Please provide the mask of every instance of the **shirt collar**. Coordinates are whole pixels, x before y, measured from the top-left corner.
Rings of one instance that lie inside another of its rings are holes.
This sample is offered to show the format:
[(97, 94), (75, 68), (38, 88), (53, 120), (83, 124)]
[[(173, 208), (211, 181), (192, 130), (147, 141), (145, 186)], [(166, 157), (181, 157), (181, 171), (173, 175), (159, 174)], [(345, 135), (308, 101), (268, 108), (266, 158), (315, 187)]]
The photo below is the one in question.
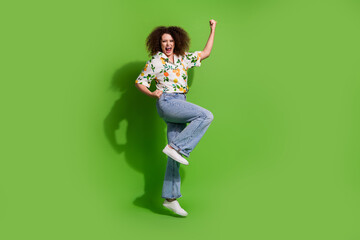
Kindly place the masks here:
[[(162, 57), (165, 59), (170, 59), (163, 53), (164, 52), (158, 51), (157, 56)], [(176, 64), (179, 58), (175, 53), (174, 56), (174, 64)], [(170, 61), (169, 62), (170, 64)]]

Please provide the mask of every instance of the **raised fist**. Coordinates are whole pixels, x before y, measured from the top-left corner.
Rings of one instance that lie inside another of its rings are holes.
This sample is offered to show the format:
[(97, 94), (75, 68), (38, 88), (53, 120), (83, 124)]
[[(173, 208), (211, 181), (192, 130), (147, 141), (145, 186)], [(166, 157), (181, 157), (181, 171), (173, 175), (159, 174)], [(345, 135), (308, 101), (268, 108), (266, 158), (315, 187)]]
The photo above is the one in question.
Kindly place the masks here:
[(216, 23), (218, 23), (214, 20), (212, 19), (209, 21), (211, 29), (214, 30), (216, 26)]

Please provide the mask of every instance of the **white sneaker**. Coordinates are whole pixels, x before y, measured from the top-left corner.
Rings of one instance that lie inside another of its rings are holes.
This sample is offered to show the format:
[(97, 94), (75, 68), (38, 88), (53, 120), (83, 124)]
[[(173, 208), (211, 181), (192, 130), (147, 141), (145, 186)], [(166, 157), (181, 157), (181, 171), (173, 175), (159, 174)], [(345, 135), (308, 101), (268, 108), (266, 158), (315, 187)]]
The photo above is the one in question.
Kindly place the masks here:
[(187, 216), (188, 214), (184, 209), (183, 210), (177, 200), (172, 201), (170, 202), (166, 200), (165, 200), (163, 204), (163, 206), (164, 206), (169, 209), (173, 211), (175, 213), (181, 216)]
[(171, 148), (167, 145), (166, 146), (163, 150), (163, 154), (164, 152), (165, 154), (173, 159), (178, 162), (185, 165), (189, 165), (189, 162), (179, 154), (176, 150)]

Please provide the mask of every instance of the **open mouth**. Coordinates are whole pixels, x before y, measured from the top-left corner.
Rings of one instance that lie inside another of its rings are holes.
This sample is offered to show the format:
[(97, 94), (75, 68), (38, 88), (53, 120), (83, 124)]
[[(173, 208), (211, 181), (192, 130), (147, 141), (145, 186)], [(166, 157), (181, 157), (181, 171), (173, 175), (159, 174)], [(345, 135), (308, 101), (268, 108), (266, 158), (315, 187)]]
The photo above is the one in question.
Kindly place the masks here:
[(172, 48), (171, 47), (167, 47), (165, 48), (166, 52), (171, 52)]

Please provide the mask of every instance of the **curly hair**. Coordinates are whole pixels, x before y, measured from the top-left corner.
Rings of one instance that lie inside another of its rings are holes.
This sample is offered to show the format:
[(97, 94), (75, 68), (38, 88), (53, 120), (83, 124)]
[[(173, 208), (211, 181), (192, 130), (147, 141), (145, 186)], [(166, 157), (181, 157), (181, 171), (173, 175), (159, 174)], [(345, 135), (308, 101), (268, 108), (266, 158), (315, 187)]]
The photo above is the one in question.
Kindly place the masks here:
[(147, 51), (149, 52), (149, 56), (153, 56), (155, 54), (159, 51), (162, 51), (161, 46), (161, 41), (162, 35), (166, 33), (171, 35), (175, 42), (174, 54), (178, 55), (179, 56), (185, 55), (185, 54), (189, 49), (190, 43), (190, 39), (186, 31), (180, 27), (174, 26), (167, 27), (163, 26), (159, 26), (154, 29), (148, 36), (146, 40)]

